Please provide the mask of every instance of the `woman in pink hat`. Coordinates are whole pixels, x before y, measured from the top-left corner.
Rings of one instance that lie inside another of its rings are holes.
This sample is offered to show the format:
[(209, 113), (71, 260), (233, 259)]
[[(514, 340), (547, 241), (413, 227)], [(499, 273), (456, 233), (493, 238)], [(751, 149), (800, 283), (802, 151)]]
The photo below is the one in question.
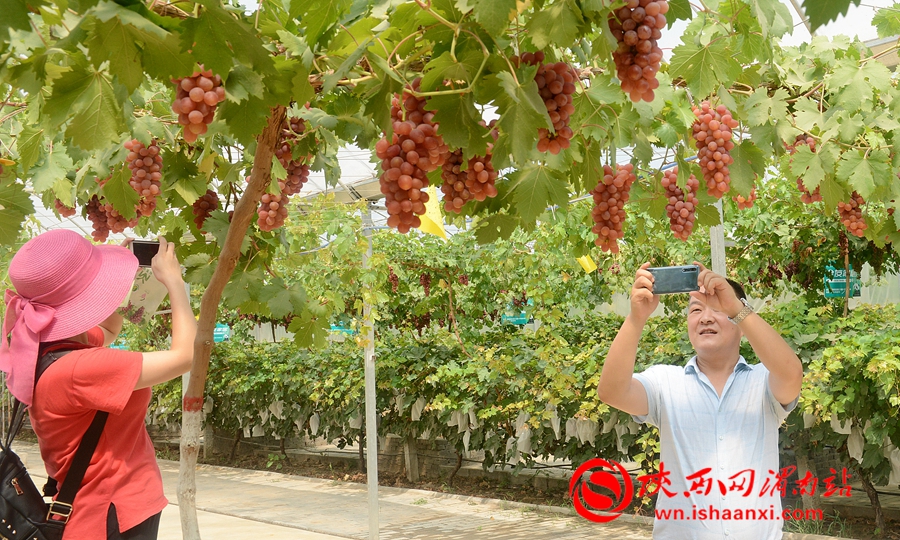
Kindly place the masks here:
[[(172, 338), (170, 350), (144, 353), (103, 348), (115, 339), (122, 326), (122, 317), (116, 312), (129, 295), (138, 266), (135, 256), (125, 246), (95, 246), (71, 230), (52, 230), (29, 240), (14, 256), (8, 272), (15, 291), (5, 291), (6, 312), (0, 337), (0, 369), (7, 373), (7, 387), (28, 409), (48, 474), (63, 486), (76, 449), (98, 410), (110, 413), (76, 497), (63, 540), (133, 540), (156, 539), (161, 511), (167, 504), (153, 446), (143, 423), (151, 397), (150, 387), (174, 378), (191, 369), (196, 325), (173, 246), (160, 237), (160, 248), (151, 265), (155, 277), (167, 288), (172, 308)], [(73, 350), (53, 363), (34, 384), (38, 356), (51, 347)]]

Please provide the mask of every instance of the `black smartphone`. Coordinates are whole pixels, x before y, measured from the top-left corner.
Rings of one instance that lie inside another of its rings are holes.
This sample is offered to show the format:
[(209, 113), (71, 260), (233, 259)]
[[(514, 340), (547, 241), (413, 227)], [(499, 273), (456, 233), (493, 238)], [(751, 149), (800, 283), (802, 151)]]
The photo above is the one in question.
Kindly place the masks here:
[(682, 293), (699, 290), (698, 281), (699, 271), (699, 267), (695, 265), (647, 268), (654, 278), (653, 289), (653, 293), (657, 295), (667, 294)]
[(133, 240), (130, 245), (134, 255), (135, 255), (139, 262), (139, 267), (150, 267), (152, 258), (157, 254), (159, 247), (159, 242), (155, 241)]

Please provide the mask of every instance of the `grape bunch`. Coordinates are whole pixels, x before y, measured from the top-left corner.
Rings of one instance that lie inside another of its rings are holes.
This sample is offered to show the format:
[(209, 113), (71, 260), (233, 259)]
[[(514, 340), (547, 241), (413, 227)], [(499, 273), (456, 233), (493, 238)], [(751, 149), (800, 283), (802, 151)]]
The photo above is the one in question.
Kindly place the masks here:
[(382, 138), (375, 145), (376, 156), (381, 160), (382, 174), (380, 178), (381, 191), (384, 195), (388, 214), (387, 225), (404, 234), (421, 225), (420, 215), (424, 214), (429, 196), (425, 190), (429, 184), (427, 173), (440, 168), (450, 155), (449, 149), (437, 132), (439, 127), (433, 120), (434, 112), (427, 109), (425, 100), (416, 97), (411, 92), (418, 91), (420, 82), (418, 78), (399, 96), (393, 96), (391, 111), (393, 133), (390, 139)]
[(752, 207), (757, 197), (756, 190), (754, 186), (749, 194), (749, 198), (745, 198), (739, 194), (731, 198), (737, 203), (739, 210), (748, 209)]
[(431, 282), (431, 275), (427, 273), (422, 273), (419, 280), (420, 284), (423, 288), (426, 297), (430, 296)]
[(730, 174), (728, 166), (734, 161), (729, 152), (736, 146), (732, 140), (732, 132), (739, 124), (732, 116), (725, 105), (720, 105), (713, 109), (708, 101), (703, 101), (700, 107), (693, 107), (693, 112), (697, 118), (692, 127), (694, 137), (698, 151), (698, 159), (707, 188), (707, 194), (719, 199), (730, 190)]
[(693, 231), (696, 209), (699, 202), (696, 195), (700, 184), (698, 179), (692, 174), (687, 182), (687, 193), (677, 186), (677, 176), (678, 168), (676, 167), (665, 171), (661, 183), (665, 189), (668, 202), (666, 209), (670, 222), (670, 227), (676, 238), (686, 241)]
[(225, 99), (225, 90), (223, 86), (221, 77), (202, 67), (200, 72), (194, 72), (191, 76), (173, 80), (176, 85), (176, 98), (171, 108), (178, 116), (178, 122), (185, 127), (183, 132), (184, 140), (189, 143), (196, 141), (197, 137), (206, 133), (208, 124), (212, 123), (217, 105)]
[(105, 206), (100, 200), (97, 195), (94, 195), (85, 206), (85, 214), (92, 224), (92, 237), (95, 242), (105, 242), (110, 232), (110, 228), (108, 224), (107, 212)]
[(303, 185), (309, 180), (309, 168), (304, 159), (293, 159), (293, 145), (297, 138), (305, 129), (303, 120), (295, 118), (288, 118), (286, 126), (282, 130), (279, 141), (276, 146), (275, 155), (287, 173), (286, 177), (278, 182), (280, 194), (263, 193), (257, 213), (258, 217), (257, 224), (262, 231), (271, 231), (282, 226), (287, 216), (287, 206), (290, 196), (300, 192)]
[(465, 286), (469, 285), (470, 282), (469, 277), (467, 274), (460, 274), (458, 278), (458, 283), (461, 285)]
[[(483, 201), (487, 198), (496, 197), (498, 193), (495, 184), (498, 174), (495, 170), (492, 163), (492, 145), (488, 144), (486, 156), (475, 156), (469, 159), (467, 169), (461, 171), (461, 166), (463, 159), (461, 148), (449, 154), (447, 160), (443, 163), (441, 176), (443, 183), (441, 187), (444, 197), (444, 208), (446, 212), (461, 213), (463, 205), (471, 199)], [(496, 130), (492, 130), (491, 134), (496, 141)], [(495, 124), (493, 120), (490, 127)]]
[[(545, 57), (542, 50), (534, 53), (528, 52), (522, 54), (521, 62), (539, 66), (534, 79), (551, 121), (553, 129), (539, 128), (538, 152), (549, 152), (554, 155), (570, 146), (570, 140), (575, 134), (569, 126), (570, 115), (574, 113), (574, 108), (572, 96), (575, 90), (576, 71), (566, 63), (560, 62), (543, 64)], [(514, 65), (518, 65), (520, 61), (519, 57), (515, 56), (511, 59)]]
[(399, 280), (398, 276), (394, 272), (392, 266), (389, 266), (389, 281), (391, 285), (392, 291), (393, 293), (397, 293), (399, 285)]
[(627, 0), (626, 5), (610, 15), (608, 22), (609, 27), (619, 44), (613, 56), (622, 90), (629, 95), (632, 101), (637, 102), (643, 100), (651, 103), (655, 98), (654, 91), (659, 85), (656, 75), (659, 70), (663, 53), (657, 42), (661, 36), (661, 30), (667, 26), (666, 14), (670, 8), (667, 0)]
[(840, 216), (840, 220), (850, 233), (858, 237), (863, 237), (867, 226), (862, 215), (862, 207), (865, 203), (864, 199), (855, 191), (854, 191), (849, 202), (838, 202), (838, 211)]
[[(802, 178), (798, 177), (796, 181), (798, 189), (801, 193), (801, 199), (804, 203), (809, 204), (823, 200), (818, 185), (813, 192), (810, 192), (803, 183)], [(786, 145), (789, 154), (792, 155), (796, 153), (798, 145), (807, 145), (812, 152), (816, 151), (815, 139), (805, 134), (801, 134), (796, 136), (795, 140), (793, 145)]]
[(590, 213), (595, 224), (591, 230), (598, 236), (594, 243), (604, 252), (619, 253), (618, 239), (623, 238), (622, 230), (626, 217), (624, 205), (628, 201), (631, 187), (636, 178), (632, 164), (617, 165), (615, 174), (610, 166), (604, 165), (604, 174), (592, 192), (594, 203), (594, 207)]
[(130, 186), (141, 196), (136, 210), (143, 217), (150, 216), (157, 206), (156, 199), (160, 192), (160, 180), (162, 176), (161, 170), (163, 161), (157, 141), (151, 141), (150, 145), (146, 147), (136, 139), (124, 142), (124, 147), (129, 150), (126, 160), (131, 173)]
[(54, 199), (54, 206), (58, 214), (62, 217), (69, 217), (73, 216), (76, 212), (75, 208), (69, 207), (62, 203), (59, 199)]
[(193, 220), (199, 230), (202, 230), (204, 222), (211, 214), (215, 210), (219, 208), (219, 201), (218, 196), (215, 191), (208, 189), (206, 193), (193, 203), (192, 208), (192, 212), (195, 216)]

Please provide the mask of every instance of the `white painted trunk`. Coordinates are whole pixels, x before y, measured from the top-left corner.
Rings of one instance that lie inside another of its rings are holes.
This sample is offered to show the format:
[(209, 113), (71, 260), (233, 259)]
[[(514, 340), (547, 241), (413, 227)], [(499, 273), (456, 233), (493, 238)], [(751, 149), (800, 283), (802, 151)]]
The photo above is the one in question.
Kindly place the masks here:
[(201, 427), (201, 419), (202, 411), (183, 411), (182, 434), (180, 444), (180, 466), (177, 492), (183, 536), (183, 540), (200, 540), (200, 535), (196, 509), (196, 488), (195, 475), (198, 456)]

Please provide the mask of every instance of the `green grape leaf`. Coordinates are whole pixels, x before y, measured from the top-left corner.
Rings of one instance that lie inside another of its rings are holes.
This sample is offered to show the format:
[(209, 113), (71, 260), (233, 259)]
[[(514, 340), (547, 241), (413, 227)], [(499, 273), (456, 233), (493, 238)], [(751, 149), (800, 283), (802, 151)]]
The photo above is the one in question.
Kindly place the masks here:
[(265, 286), (263, 290), (262, 298), (268, 298), (266, 304), (271, 314), (274, 319), (281, 319), (293, 313), (294, 307), (291, 298), (291, 291), (283, 286), (273, 283)]
[(84, 150), (98, 150), (120, 141), (120, 132), (124, 131), (125, 124), (122, 110), (116, 96), (112, 81), (104, 74), (97, 72), (92, 75), (89, 86), (80, 98), (76, 107), (77, 112), (72, 118), (66, 131), (66, 135), (72, 138), (73, 143)]
[(262, 78), (257, 72), (243, 65), (235, 65), (229, 74), (227, 79), (224, 83), (226, 91), (226, 100), (236, 103), (239, 103), (247, 99), (251, 96), (261, 97), (265, 90)]
[(30, 7), (37, 8), (46, 4), (42, 1), (22, 0), (0, 0), (0, 11), (3, 15), (0, 19), (0, 35), (6, 39), (9, 29), (27, 30), (31, 30), (29, 15)]
[(719, 39), (705, 46), (692, 43), (684, 43), (674, 48), (669, 71), (673, 77), (682, 77), (687, 84), (695, 98), (705, 97), (711, 94), (720, 84), (728, 87), (742, 74), (742, 66), (734, 57), (726, 39)]
[(845, 201), (849, 199), (849, 195), (833, 177), (825, 177), (818, 186), (820, 189), (820, 193), (823, 197), (823, 201), (828, 212), (833, 212), (839, 202)]
[[(203, 7), (198, 17), (186, 19), (183, 24), (184, 28), (181, 38), (182, 51), (191, 50), (194, 59), (216, 74), (228, 73), (233, 65), (233, 57), (261, 73), (266, 74), (273, 72), (274, 64), (270, 52), (264, 48), (260, 39), (252, 29), (223, 8), (220, 2), (213, 0), (198, 0)], [(319, 5), (327, 2), (312, 2), (312, 5)]]
[(868, 62), (860, 66), (856, 61), (845, 59), (835, 69), (833, 73), (826, 77), (826, 82), (829, 90), (840, 89), (837, 102), (841, 107), (849, 111), (859, 109), (863, 103), (872, 102), (872, 92), (873, 88), (880, 92), (885, 92), (890, 86), (891, 74), (887, 67), (879, 62)]
[(131, 173), (127, 166), (122, 165), (114, 171), (112, 175), (105, 183), (102, 190), (106, 199), (124, 219), (132, 219), (136, 214), (136, 207), (140, 200), (140, 195), (130, 186), (129, 181), (131, 177)]
[(307, 5), (300, 13), (301, 27), (305, 26), (307, 41), (310, 45), (314, 45), (325, 30), (329, 28), (338, 22), (340, 18), (352, 4), (352, 0), (327, 0), (305, 1), (301, 0), (300, 5)]
[(696, 224), (701, 226), (712, 227), (720, 225), (721, 221), (719, 210), (714, 204), (700, 204), (696, 209)]
[(886, 154), (882, 151), (872, 153), (866, 157), (860, 150), (850, 149), (842, 153), (836, 172), (838, 181), (844, 182), (848, 185), (866, 200), (876, 191), (876, 179), (883, 178), (892, 178), (890, 167)]
[(47, 153), (41, 163), (31, 171), (32, 173), (31, 182), (35, 193), (41, 193), (52, 188), (58, 179), (66, 176), (67, 172), (74, 168), (74, 163), (71, 157), (67, 153), (64, 146), (57, 146), (52, 151)]
[(16, 138), (19, 157), (19, 164), (26, 173), (37, 161), (42, 151), (43, 143), (44, 130), (29, 126), (25, 126)]
[(787, 91), (782, 88), (778, 88), (771, 97), (768, 94), (768, 90), (765, 86), (756, 89), (752, 95), (748, 98), (744, 104), (746, 115), (745, 122), (750, 126), (758, 126), (767, 124), (776, 118), (784, 118), (787, 114), (787, 105), (786, 101), (789, 97)]
[(692, 20), (692, 13), (689, 0), (669, 0), (669, 11), (666, 15), (669, 22), (669, 28), (671, 28), (672, 24), (675, 20)]
[(446, 52), (428, 62), (425, 67), (425, 72), (421, 82), (421, 89), (426, 92), (443, 87), (445, 81), (454, 81), (454, 88), (460, 88), (469, 84), (473, 79), (483, 59), (482, 51), (474, 49), (469, 49), (458, 55), (455, 61), (449, 52)]
[(859, 6), (861, 0), (802, 0), (802, 4), (803, 10), (810, 23), (811, 30), (814, 32), (821, 26), (835, 20), (840, 16), (846, 14), (848, 9), (851, 4)]
[(786, 5), (778, 0), (750, 0), (751, 5), (755, 16), (759, 23), (762, 31), (762, 38), (767, 39), (771, 36), (780, 38), (785, 34), (791, 32), (793, 28), (793, 19), (791, 14)]
[(747, 198), (752, 190), (757, 176), (763, 174), (765, 160), (762, 151), (757, 148), (750, 140), (745, 140), (731, 150), (731, 156), (735, 162), (729, 166), (731, 181), (731, 186), (741, 195)]
[(439, 123), (438, 133), (451, 148), (463, 148), (466, 156), (485, 156), (488, 140), (488, 130), (478, 123), (482, 118), (481, 113), (475, 108), (474, 99), (471, 93), (434, 96), (429, 99), (428, 103), (435, 111), (434, 121)]
[(190, 55), (181, 51), (181, 45), (178, 35), (171, 33), (162, 38), (146, 32), (142, 37), (144, 44), (142, 55), (144, 69), (148, 75), (161, 81), (168, 83), (172, 79), (176, 79), (191, 75), (195, 68), (195, 61)]
[(255, 138), (265, 126), (270, 112), (269, 106), (261, 99), (252, 96), (238, 104), (227, 101), (219, 105), (221, 109), (217, 112), (218, 118), (224, 120), (232, 134), (243, 144), (248, 145), (253, 144)]
[(518, 73), (519, 81), (526, 81), (517, 84), (509, 72), (502, 72), (496, 76), (505, 92), (497, 98), (500, 116), (497, 126), (500, 134), (494, 149), (494, 156), (505, 156), (511, 154), (516, 162), (520, 164), (527, 162), (538, 138), (538, 129), (551, 127), (548, 111), (539, 95), (537, 86), (533, 79), (535, 68), (529, 68)]
[(0, 245), (12, 245), (16, 243), (25, 217), (34, 213), (34, 207), (30, 196), (24, 189), (24, 185), (14, 182), (0, 183)]
[(875, 26), (879, 38), (884, 38), (893, 37), (900, 34), (900, 4), (896, 3), (892, 6), (877, 10), (872, 20), (872, 25)]
[(495, 214), (478, 220), (474, 229), (474, 233), (479, 244), (488, 244), (496, 240), (509, 238), (517, 228), (520, 221), (514, 216), (499, 214)]
[(516, 0), (470, 0), (474, 11), (475, 20), (484, 27), (487, 32), (493, 36), (500, 36), (515, 17), (517, 12), (516, 5)]
[(526, 25), (533, 44), (539, 49), (547, 48), (551, 43), (571, 45), (578, 35), (578, 28), (582, 21), (582, 13), (573, 0), (562, 0), (554, 3), (537, 12)]
[(114, 17), (104, 22), (98, 19), (89, 19), (81, 26), (89, 32), (85, 44), (88, 48), (92, 64), (99, 69), (104, 62), (109, 61), (109, 69), (130, 92), (134, 91), (144, 80), (144, 73), (141, 62), (141, 55), (135, 41), (139, 39), (138, 32), (134, 28), (124, 24), (118, 17)]
[(518, 214), (524, 222), (533, 222), (544, 212), (549, 205), (566, 206), (568, 199), (568, 191), (564, 175), (560, 172), (541, 165), (532, 165), (523, 169), (516, 171), (509, 176), (513, 184), (508, 195), (512, 196)]
[(294, 333), (294, 342), (301, 347), (323, 347), (327, 342), (327, 338), (330, 331), (330, 322), (327, 317), (315, 315), (306, 309), (300, 316), (295, 316), (288, 327), (288, 331)]

